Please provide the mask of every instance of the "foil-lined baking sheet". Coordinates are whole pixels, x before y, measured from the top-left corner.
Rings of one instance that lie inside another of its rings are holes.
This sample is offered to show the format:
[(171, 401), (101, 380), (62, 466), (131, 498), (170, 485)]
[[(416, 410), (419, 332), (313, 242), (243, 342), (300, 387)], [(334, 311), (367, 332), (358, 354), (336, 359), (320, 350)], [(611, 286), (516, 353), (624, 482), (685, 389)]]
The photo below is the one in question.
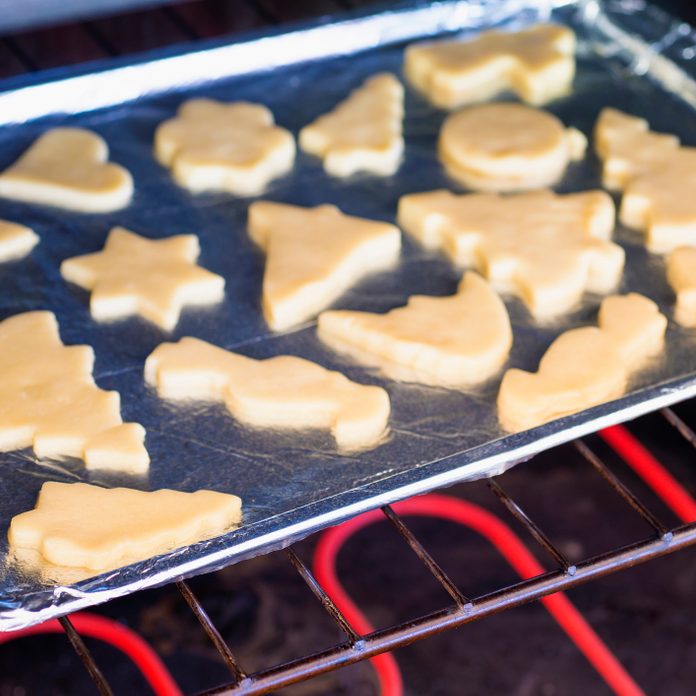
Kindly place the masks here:
[[(90, 343), (96, 351), (96, 380), (101, 387), (120, 391), (124, 420), (143, 423), (153, 464), (146, 478), (87, 473), (79, 461), (39, 461), (28, 451), (0, 454), (0, 630), (14, 629), (143, 588), (220, 567), (286, 545), (310, 532), (379, 505), (463, 480), (494, 475), (544, 449), (696, 394), (696, 332), (681, 328), (673, 322), (673, 295), (665, 280), (664, 259), (646, 252), (640, 234), (619, 228), (615, 238), (627, 251), (626, 271), (619, 291), (640, 291), (655, 300), (670, 319), (665, 352), (635, 377), (626, 397), (520, 434), (506, 436), (497, 423), (495, 400), (502, 373), (479, 388), (464, 392), (393, 382), (331, 351), (317, 340), (313, 323), (283, 334), (270, 334), (259, 310), (264, 257), (244, 231), (249, 200), (228, 195), (191, 195), (176, 186), (152, 157), (153, 130), (187, 98), (198, 96), (265, 103), (272, 109), (279, 124), (296, 132), (376, 71), (401, 72), (404, 44), (423, 38), (454, 33), (468, 35), (495, 26), (518, 27), (549, 18), (571, 26), (579, 35), (578, 72), (573, 93), (547, 107), (566, 123), (590, 134), (600, 108), (610, 105), (647, 118), (654, 129), (678, 134), (686, 144), (696, 145), (696, 86), (690, 65), (696, 52), (696, 33), (640, 0), (547, 3), (515, 0), (493, 2), (473, 1), (406, 5), (372, 15), (318, 23), (282, 33), (259, 34), (237, 44), (210, 44), (194, 53), (157, 53), (135, 62), (107, 63), (57, 72), (34, 81), (9, 80), (0, 96), (0, 167), (10, 164), (46, 127), (62, 124), (86, 126), (106, 137), (114, 160), (133, 172), (136, 188), (132, 206), (112, 214), (90, 216), (0, 200), (0, 216), (32, 226), (42, 243), (24, 260), (0, 265), (0, 318), (38, 308), (56, 312), (65, 344)], [(246, 428), (229, 416), (223, 405), (200, 403), (187, 407), (161, 400), (142, 382), (143, 361), (160, 342), (191, 335), (257, 358), (289, 352), (344, 372), (355, 381), (384, 385), (393, 400), (389, 440), (374, 450), (350, 455), (339, 453), (328, 433), (288, 433)], [(92, 578), (32, 564), (9, 556), (5, 534), (10, 517), (33, 506), (41, 484), (48, 480), (89, 482), (152, 489), (167, 487), (187, 491), (206, 488), (239, 494), (244, 502), (244, 525), (235, 532)], [(87, 294), (59, 279), (58, 268), (64, 258), (101, 249), (110, 227), (119, 224), (152, 238), (195, 232), (201, 239), (201, 265), (227, 278), (226, 297), (218, 307), (186, 309), (175, 331), (170, 335), (137, 318), (100, 325), (89, 318)], [(350, 214), (393, 222), (398, 198), (407, 192), (460, 187), (445, 175), (435, 156), (436, 139), (444, 114), (407, 87), (404, 164), (388, 179), (360, 174), (344, 181), (326, 176), (319, 161), (300, 152), (293, 173), (272, 183), (265, 198), (307, 206), (330, 202)], [(425, 252), (406, 236), (401, 262), (395, 270), (371, 276), (342, 296), (334, 306), (380, 312), (404, 304), (410, 294), (450, 295), (462, 273), (439, 254)], [(588, 295), (576, 311), (544, 326), (532, 320), (518, 300), (506, 298), (516, 337), (508, 365), (534, 370), (550, 341), (567, 328), (595, 323), (600, 297)], [(592, 154), (572, 167), (557, 189), (564, 192), (600, 187), (599, 164)]]

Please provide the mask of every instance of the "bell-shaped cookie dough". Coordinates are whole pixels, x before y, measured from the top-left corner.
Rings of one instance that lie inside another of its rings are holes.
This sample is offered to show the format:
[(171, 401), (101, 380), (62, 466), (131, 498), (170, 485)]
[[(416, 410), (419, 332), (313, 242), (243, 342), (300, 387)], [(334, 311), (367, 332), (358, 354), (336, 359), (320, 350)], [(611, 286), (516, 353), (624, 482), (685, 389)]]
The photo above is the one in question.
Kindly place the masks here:
[(41, 135), (15, 163), (0, 174), (0, 196), (26, 202), (55, 206), (87, 213), (100, 213), (120, 209), (129, 203), (133, 193), (133, 181), (129, 172), (124, 168), (108, 161), (109, 150), (105, 141), (98, 135), (88, 130), (77, 128), (54, 128)]
[(118, 227), (111, 230), (102, 251), (68, 259), (61, 264), (60, 271), (64, 279), (91, 291), (90, 308), (93, 318), (99, 321), (117, 319), (137, 314), (166, 330), (176, 327), (183, 306), (215, 303), (222, 300), (225, 282), (223, 278), (196, 265), (200, 249), (196, 235), (179, 235), (157, 240), (148, 239), (122, 228)]
[(438, 143), (439, 157), (449, 175), (473, 190), (505, 192), (537, 189), (553, 185), (560, 180), (570, 162), (584, 157), (587, 142), (585, 136), (574, 128), (567, 128), (552, 114), (517, 103), (494, 103), (471, 107), (450, 116), (443, 123)]
[(267, 183), (291, 170), (295, 156), (295, 142), (290, 132), (275, 125), (272, 113), (262, 105), (243, 102), (223, 103), (208, 99), (192, 99), (182, 104), (176, 117), (161, 124), (155, 132), (155, 156), (160, 163), (170, 168), (177, 183), (195, 193), (205, 191), (225, 191), (244, 196), (256, 195), (265, 189)]
[(259, 360), (233, 353), (195, 338), (186, 337), (175, 343), (160, 344), (148, 358), (145, 365), (145, 379), (163, 398), (221, 400), (239, 421), (255, 426), (292, 429), (313, 428), (329, 429), (340, 448), (353, 449), (375, 446), (385, 433), (390, 411), (388, 392), (381, 388), (352, 382), (340, 373), (328, 370), (315, 363), (298, 357), (285, 355)]
[(668, 280), (674, 291), (676, 296), (675, 318), (677, 322), (688, 328), (696, 328), (696, 247), (678, 247), (669, 256), (667, 260), (667, 274)]
[(384, 270), (394, 265), (400, 253), (401, 237), (398, 228), (391, 224), (345, 215), (336, 206), (329, 205), (307, 208), (264, 201), (250, 205), (248, 226), (251, 239), (265, 251), (266, 257), (262, 302), (264, 315), (270, 327), (275, 330), (282, 330), (310, 319), (330, 304), (350, 287), (369, 273)]
[(508, 431), (522, 431), (619, 397), (624, 393), (631, 373), (640, 368), (645, 360), (662, 350), (667, 322), (655, 303), (641, 295), (633, 293), (625, 296), (614, 296), (603, 299), (599, 314), (599, 327), (584, 327), (570, 330), (560, 335), (550, 346), (541, 360), (536, 374), (517, 369), (509, 369), (503, 378), (498, 397), (498, 411), (501, 424)]
[(625, 254), (621, 247), (609, 241), (614, 225), (614, 205), (609, 195), (601, 191), (559, 195), (547, 190), (504, 197), (492, 194), (473, 194), (455, 195), (447, 190), (405, 195), (399, 200), (398, 217), (399, 225), (428, 249), (441, 249), (457, 264), (478, 269), (499, 292), (510, 292), (519, 296), (535, 317), (542, 318), (567, 312), (577, 304), (585, 291), (607, 293), (615, 287), (622, 273)]
[(498, 371), (506, 359), (512, 344), (512, 332), (507, 312), (502, 300), (477, 273), (469, 272), (463, 277), (456, 295), (442, 297), (412, 296), (406, 305), (382, 314), (354, 311), (325, 311), (318, 318), (318, 336), (334, 348), (371, 365), (381, 368), (388, 377), (439, 386), (463, 387), (482, 382)]
[(241, 500), (237, 496), (206, 490), (189, 493), (165, 489), (149, 492), (125, 488), (108, 489), (84, 483), (45, 482), (42, 487), (35, 508), (14, 517), (11, 522), (8, 537), (12, 548), (37, 550), (46, 561), (59, 566), (84, 568), (99, 571), (113, 569), (224, 533), (241, 522)]
[(523, 100), (533, 104), (542, 104), (569, 92), (575, 73), (575, 34), (569, 29), (558, 25), (540, 24), (515, 32), (488, 31), (466, 41), (443, 41), (413, 45), (406, 48), (404, 72), (408, 80), (419, 89), (438, 107), (450, 109), (476, 102), (487, 100), (505, 90), (512, 90)]
[(349, 176), (359, 171), (365, 171), (384, 176), (393, 174), (398, 167), (404, 148), (402, 125), (404, 109), (404, 88), (395, 76), (389, 73), (381, 73), (371, 77), (330, 112), (320, 117), (300, 131), (299, 139), (300, 147), (307, 152), (323, 158), (326, 172), (337, 177)]
[(149, 458), (144, 446), (145, 431), (139, 424), (122, 422), (119, 393), (103, 391), (95, 385), (92, 375), (94, 353), (90, 346), (64, 346), (60, 338), (56, 318), (51, 312), (35, 311), (12, 316), (0, 323), (0, 451), (8, 451), (32, 446), (37, 457), (60, 457), (71, 456), (83, 459), (88, 469), (109, 469), (134, 473), (147, 472)]
[(35, 234), (33, 230), (26, 226), (4, 220), (0, 220), (0, 262), (13, 260), (21, 258), (27, 255), (39, 241), (39, 237)]

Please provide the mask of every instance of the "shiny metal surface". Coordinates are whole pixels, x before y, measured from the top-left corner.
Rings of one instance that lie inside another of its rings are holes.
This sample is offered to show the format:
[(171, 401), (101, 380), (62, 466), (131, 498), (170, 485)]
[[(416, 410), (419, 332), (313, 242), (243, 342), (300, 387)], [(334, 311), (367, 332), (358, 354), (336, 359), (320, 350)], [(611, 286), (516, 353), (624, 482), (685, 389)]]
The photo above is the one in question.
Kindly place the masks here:
[[(627, 250), (627, 267), (620, 291), (641, 291), (655, 300), (670, 319), (665, 353), (636, 377), (624, 398), (521, 434), (507, 437), (498, 427), (494, 404), (500, 377), (468, 393), (391, 382), (343, 358), (319, 343), (312, 324), (284, 334), (270, 335), (261, 317), (259, 303), (263, 258), (245, 234), (246, 211), (250, 200), (224, 195), (192, 196), (177, 187), (151, 156), (153, 130), (186, 98), (196, 95), (265, 102), (281, 124), (295, 132), (378, 69), (400, 72), (404, 42), (457, 29), (471, 32), (487, 26), (529, 23), (550, 16), (548, 2), (448, 2), (414, 6), (335, 24), (322, 24), (176, 56), (155, 56), (152, 60), (76, 76), (73, 71), (60, 71), (47, 83), (12, 82), (0, 96), (0, 164), (6, 167), (44, 128), (58, 123), (88, 126), (103, 135), (110, 144), (113, 159), (133, 171), (137, 190), (132, 206), (110, 215), (84, 215), (0, 201), (0, 215), (33, 226), (42, 242), (26, 260), (0, 266), (1, 318), (39, 307), (56, 311), (65, 343), (87, 343), (95, 347), (97, 383), (121, 392), (124, 418), (144, 424), (153, 465), (146, 480), (86, 473), (80, 462), (40, 462), (28, 451), (1, 455), (0, 527), (4, 530), (13, 515), (32, 507), (44, 480), (87, 480), (98, 484), (188, 490), (208, 488), (240, 494), (244, 502), (245, 525), (233, 533), (90, 579), (44, 567), (41, 574), (8, 557), (4, 531), (0, 537), (0, 630), (14, 629), (139, 589), (219, 567), (275, 548), (367, 509), (457, 481), (493, 475), (543, 449), (696, 394), (696, 332), (681, 329), (671, 320), (673, 297), (665, 279), (663, 259), (646, 253), (639, 234), (619, 228), (615, 237)], [(256, 357), (290, 352), (342, 370), (355, 380), (383, 384), (392, 397), (391, 435), (386, 443), (372, 451), (346, 457), (337, 452), (328, 434), (288, 434), (245, 428), (228, 416), (222, 405), (177, 406), (160, 399), (142, 383), (142, 362), (159, 342), (190, 334)], [(600, 107), (610, 105), (648, 117), (655, 129), (676, 132), (687, 144), (696, 145), (695, 84), (687, 70), (696, 49), (695, 33), (653, 8), (631, 13), (642, 2), (584, 2), (553, 7), (554, 18), (575, 28), (581, 40), (574, 94), (548, 107), (568, 124), (590, 133)], [(61, 281), (57, 269), (63, 258), (99, 249), (115, 223), (152, 237), (195, 231), (201, 239), (201, 265), (227, 277), (226, 300), (216, 308), (186, 310), (176, 330), (170, 336), (137, 319), (99, 325), (88, 317), (87, 294)], [(273, 183), (264, 197), (308, 206), (330, 201), (352, 214), (392, 221), (400, 194), (443, 187), (460, 190), (444, 173), (435, 157), (435, 140), (444, 115), (408, 88), (405, 120), (406, 156), (396, 176), (385, 179), (359, 175), (344, 181), (328, 178), (317, 160), (300, 153), (293, 174)], [(335, 306), (381, 311), (403, 304), (410, 294), (451, 294), (462, 272), (440, 256), (426, 253), (406, 238), (401, 263), (394, 271), (373, 276), (346, 293)], [(579, 310), (549, 325), (536, 324), (517, 300), (507, 301), (516, 335), (509, 365), (534, 369), (549, 342), (564, 329), (594, 322), (600, 297), (587, 296)], [(593, 155), (572, 168), (557, 190), (576, 191), (599, 186), (598, 162)]]

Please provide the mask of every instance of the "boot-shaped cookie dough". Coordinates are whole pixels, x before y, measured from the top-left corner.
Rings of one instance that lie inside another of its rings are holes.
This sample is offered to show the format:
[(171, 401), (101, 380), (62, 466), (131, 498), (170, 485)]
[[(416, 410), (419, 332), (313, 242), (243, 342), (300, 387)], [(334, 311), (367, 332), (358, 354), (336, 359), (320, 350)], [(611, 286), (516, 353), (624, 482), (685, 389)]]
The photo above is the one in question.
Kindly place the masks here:
[(667, 260), (667, 274), (668, 280), (676, 295), (675, 320), (685, 327), (692, 328), (696, 327), (696, 247), (679, 247), (670, 254)]
[(27, 255), (39, 241), (39, 237), (31, 229), (26, 226), (3, 220), (0, 220), (0, 262), (13, 260), (21, 258)]
[(601, 191), (559, 195), (547, 190), (504, 197), (491, 194), (475, 194), (455, 195), (448, 191), (441, 190), (404, 196), (399, 201), (398, 220), (401, 227), (429, 249), (441, 249), (457, 264), (478, 269), (499, 292), (510, 292), (519, 296), (536, 318), (543, 318), (567, 312), (577, 304), (585, 291), (607, 293), (615, 287), (620, 278), (624, 263), (624, 250), (609, 240), (614, 224), (614, 205), (609, 195)]
[(498, 397), (498, 411), (501, 424), (507, 431), (522, 431), (619, 397), (625, 392), (629, 376), (642, 365), (643, 361), (662, 350), (667, 322), (655, 303), (639, 294), (609, 297), (602, 301), (598, 319), (599, 327), (584, 327), (564, 332), (553, 342), (541, 360), (537, 373), (514, 369), (508, 370), (503, 378)]
[(318, 317), (318, 336), (333, 347), (371, 365), (379, 366), (389, 377), (439, 386), (462, 387), (482, 382), (498, 371), (506, 359), (512, 343), (512, 331), (505, 306), (498, 296), (479, 275), (469, 271), (463, 278), (455, 295), (446, 297), (412, 296), (406, 305), (383, 314), (353, 311), (326, 311)]

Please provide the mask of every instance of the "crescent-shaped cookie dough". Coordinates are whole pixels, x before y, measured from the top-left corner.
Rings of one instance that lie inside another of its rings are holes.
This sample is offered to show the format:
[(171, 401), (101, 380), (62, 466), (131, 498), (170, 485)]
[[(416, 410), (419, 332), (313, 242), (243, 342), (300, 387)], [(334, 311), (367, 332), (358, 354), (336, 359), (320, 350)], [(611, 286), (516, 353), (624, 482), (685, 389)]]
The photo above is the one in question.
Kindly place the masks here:
[(696, 328), (696, 247), (679, 247), (670, 254), (667, 260), (667, 274), (668, 280), (676, 295), (675, 320), (687, 328)]
[(60, 271), (64, 279), (91, 291), (90, 311), (95, 320), (110, 320), (138, 314), (165, 330), (172, 330), (177, 323), (183, 306), (215, 303), (222, 300), (225, 282), (223, 278), (196, 265), (200, 249), (196, 235), (179, 235), (157, 240), (148, 239), (118, 226), (111, 230), (102, 251), (68, 259), (61, 264)]
[(8, 537), (12, 548), (37, 550), (45, 560), (54, 565), (102, 571), (146, 559), (173, 549), (224, 533), (241, 522), (241, 500), (237, 496), (206, 490), (189, 493), (165, 489), (149, 492), (125, 488), (107, 489), (84, 483), (45, 482), (42, 487), (34, 509), (15, 516), (11, 521)]
[(498, 371), (506, 359), (512, 344), (512, 332), (507, 312), (502, 301), (483, 279), (474, 272), (465, 273), (456, 295), (446, 297), (412, 296), (406, 306), (381, 314), (353, 311), (325, 311), (318, 318), (318, 336), (331, 346), (369, 364), (378, 366), (390, 377), (433, 385), (460, 387), (482, 382)]
[(300, 131), (299, 138), (300, 147), (307, 152), (323, 158), (325, 170), (333, 176), (344, 177), (361, 170), (384, 176), (393, 174), (397, 169), (404, 147), (402, 128), (404, 108), (404, 88), (395, 76), (389, 73), (381, 73), (371, 77), (330, 112), (320, 117)]
[(467, 41), (445, 41), (413, 45), (406, 48), (404, 69), (407, 79), (420, 90), (438, 107), (449, 109), (488, 99), (506, 90), (513, 90), (522, 100), (535, 104), (542, 104), (567, 93), (570, 89), (575, 73), (575, 34), (569, 29), (558, 25), (540, 24), (515, 32), (487, 31)]
[(264, 201), (250, 205), (248, 225), (250, 238), (266, 252), (266, 264), (263, 283), (262, 303), (264, 315), (270, 327), (275, 330), (282, 330), (308, 320), (330, 304), (352, 285), (369, 273), (387, 269), (395, 264), (400, 253), (401, 237), (398, 228), (391, 224), (345, 215), (336, 206), (329, 205), (307, 208)]
[(295, 142), (290, 132), (275, 125), (272, 113), (263, 105), (240, 102), (226, 104), (208, 99), (192, 99), (182, 104), (176, 117), (161, 124), (155, 132), (155, 156), (160, 163), (170, 168), (177, 183), (194, 192), (217, 190), (247, 196), (259, 194), (271, 180), (289, 171), (292, 167), (295, 156)]
[(0, 262), (18, 259), (27, 255), (39, 241), (39, 237), (35, 234), (33, 230), (26, 226), (4, 220), (0, 220)]
[(133, 181), (129, 172), (124, 168), (108, 161), (109, 150), (105, 141), (98, 135), (88, 130), (77, 128), (54, 128), (41, 135), (15, 163), (0, 174), (0, 196), (21, 201), (55, 206), (82, 212), (102, 213), (120, 209), (129, 203), (133, 193)]
[(443, 123), (438, 143), (439, 157), (449, 175), (473, 190), (505, 192), (536, 189), (553, 185), (559, 181), (571, 161), (583, 158), (587, 144), (584, 135), (574, 128), (567, 128), (552, 114), (520, 104), (510, 103), (495, 103), (471, 107), (450, 116)]
[(508, 431), (522, 431), (619, 397), (625, 392), (630, 374), (641, 367), (643, 361), (662, 350), (667, 322), (655, 303), (641, 295), (633, 293), (623, 296), (614, 296), (603, 299), (598, 318), (599, 327), (584, 327), (564, 332), (552, 343), (541, 360), (536, 373), (515, 369), (508, 370), (503, 378), (498, 397), (498, 411), (501, 424)]
[(35, 311), (12, 316), (0, 323), (0, 451), (8, 451), (32, 446), (37, 457), (60, 457), (71, 456), (83, 459), (88, 469), (110, 469), (136, 473), (147, 472), (149, 459), (143, 444), (146, 431), (137, 423), (123, 423), (120, 413), (120, 398), (118, 392), (101, 390), (95, 384), (92, 375), (94, 353), (90, 346), (64, 346), (60, 338), (56, 318), (51, 312)]
[(601, 191), (559, 195), (547, 190), (504, 197), (492, 194), (473, 194), (455, 195), (447, 190), (405, 195), (399, 200), (398, 217), (399, 225), (428, 249), (441, 249), (457, 264), (478, 269), (499, 292), (510, 292), (519, 296), (535, 316), (541, 318), (564, 313), (577, 304), (585, 291), (604, 293), (611, 291), (620, 279), (625, 257), (623, 249), (609, 240), (614, 226), (614, 205), (609, 195)]
[(245, 423), (256, 426), (294, 429), (317, 428), (330, 429), (339, 447), (347, 449), (365, 448), (376, 445), (384, 434), (390, 413), (390, 402), (387, 392), (381, 387), (357, 384), (340, 373), (328, 370), (313, 362), (294, 356), (284, 355), (262, 360), (257, 360), (231, 352), (194, 338), (186, 337), (175, 343), (160, 344), (148, 358), (145, 365), (145, 379), (163, 398), (221, 400), (235, 417)]

